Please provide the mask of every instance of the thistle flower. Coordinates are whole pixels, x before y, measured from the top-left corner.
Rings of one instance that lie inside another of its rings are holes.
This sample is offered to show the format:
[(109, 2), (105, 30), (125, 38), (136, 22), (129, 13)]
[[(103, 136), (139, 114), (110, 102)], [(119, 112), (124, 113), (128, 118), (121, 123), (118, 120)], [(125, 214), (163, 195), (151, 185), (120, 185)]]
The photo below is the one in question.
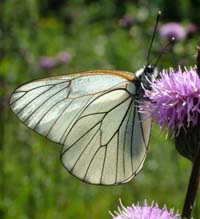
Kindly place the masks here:
[(131, 207), (124, 207), (120, 200), (120, 207), (118, 207), (118, 212), (114, 212), (115, 214), (115, 215), (111, 213), (113, 219), (180, 219), (180, 215), (174, 213), (174, 209), (167, 210), (166, 206), (162, 207), (164, 208), (159, 208), (158, 203), (154, 204), (153, 201), (151, 205), (148, 205), (146, 199), (143, 206), (138, 205), (140, 204), (129, 206)]
[(174, 22), (171, 22), (164, 24), (159, 27), (159, 33), (161, 37), (162, 38), (166, 40), (171, 40), (174, 36), (177, 41), (181, 41), (181, 40), (185, 39), (186, 35), (186, 32), (183, 26), (178, 23)]
[(163, 70), (160, 75), (160, 79), (156, 80), (155, 82), (151, 82), (151, 90), (145, 89), (145, 96), (146, 100), (141, 104), (140, 108), (140, 112), (145, 113), (148, 117), (152, 117), (160, 126), (162, 129), (165, 128), (172, 130), (175, 141), (176, 147), (179, 153), (189, 159), (193, 160), (197, 150), (198, 143), (200, 139), (200, 79), (197, 73), (196, 68), (190, 68), (188, 71), (185, 67), (184, 71), (179, 67), (178, 71), (174, 71), (173, 69), (168, 70)]
[(196, 25), (192, 23), (190, 23), (187, 28), (187, 32), (186, 30), (187, 34), (188, 39), (189, 38), (192, 38), (197, 32), (198, 29)]
[(39, 66), (42, 68), (47, 69), (55, 67), (57, 64), (57, 60), (55, 58), (51, 57), (41, 57), (41, 59), (39, 61)]
[(119, 25), (124, 28), (128, 28), (132, 26), (134, 22), (134, 21), (132, 17), (128, 15), (124, 15), (119, 21)]
[(166, 127), (178, 133), (182, 128), (184, 129), (197, 124), (198, 118), (200, 114), (200, 79), (197, 73), (195, 68), (185, 69), (183, 72), (180, 67), (176, 73), (173, 69), (168, 70), (170, 71), (164, 70), (160, 75), (160, 79), (156, 80), (157, 81), (151, 83), (151, 90), (145, 90), (145, 96), (148, 100), (143, 103), (140, 107), (140, 111), (150, 116), (159, 124), (162, 129)]
[(56, 57), (51, 57), (45, 56), (40, 58), (39, 62), (39, 66), (42, 68), (47, 69), (55, 67), (62, 64), (67, 63), (70, 61), (70, 54), (66, 52), (62, 51), (64, 52), (60, 52)]
[(57, 57), (58, 61), (62, 63), (68, 63), (70, 59), (70, 54), (66, 52), (62, 51), (64, 52), (60, 52)]

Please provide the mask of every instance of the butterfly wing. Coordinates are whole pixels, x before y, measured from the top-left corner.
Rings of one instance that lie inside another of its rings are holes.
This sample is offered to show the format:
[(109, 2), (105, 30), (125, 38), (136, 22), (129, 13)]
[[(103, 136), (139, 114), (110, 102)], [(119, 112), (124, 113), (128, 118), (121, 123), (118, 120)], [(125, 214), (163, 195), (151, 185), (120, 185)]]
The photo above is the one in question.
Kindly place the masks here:
[(84, 74), (78, 74), (54, 77), (35, 81), (21, 86), (15, 90), (11, 97), (10, 102), (11, 108), (20, 120), (30, 128), (42, 135), (55, 142), (62, 144), (61, 156), (61, 161), (64, 166), (71, 174), (84, 181), (94, 184), (101, 184), (110, 185), (124, 183), (130, 180), (141, 168), (146, 155), (148, 144), (151, 124), (150, 120), (144, 120), (138, 111), (137, 104), (134, 97), (136, 90), (133, 76), (125, 72), (100, 70), (92, 72), (84, 72)]

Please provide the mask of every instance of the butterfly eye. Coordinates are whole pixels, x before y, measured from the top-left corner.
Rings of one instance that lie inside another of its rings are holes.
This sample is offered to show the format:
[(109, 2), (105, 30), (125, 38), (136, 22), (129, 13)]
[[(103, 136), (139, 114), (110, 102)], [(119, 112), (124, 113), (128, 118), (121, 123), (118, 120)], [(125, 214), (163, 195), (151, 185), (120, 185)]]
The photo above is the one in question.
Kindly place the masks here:
[(147, 73), (148, 74), (152, 74), (154, 71), (155, 67), (153, 65), (150, 65), (146, 66), (144, 70), (144, 74)]

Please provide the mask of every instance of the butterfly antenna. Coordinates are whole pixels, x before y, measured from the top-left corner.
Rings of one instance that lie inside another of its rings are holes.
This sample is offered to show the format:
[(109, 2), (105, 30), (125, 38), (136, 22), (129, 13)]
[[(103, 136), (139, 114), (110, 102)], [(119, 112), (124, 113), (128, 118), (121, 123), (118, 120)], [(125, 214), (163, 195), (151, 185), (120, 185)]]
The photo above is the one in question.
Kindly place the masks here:
[(158, 66), (157, 65), (159, 61), (162, 56), (167, 50), (174, 42), (175, 41), (175, 37), (172, 37), (170, 40), (162, 49), (159, 56), (158, 57), (154, 65), (154, 66)]
[(161, 11), (159, 10), (157, 14), (156, 22), (153, 33), (152, 37), (148, 51), (147, 58), (147, 67), (149, 64), (149, 62), (151, 50), (153, 44), (153, 40), (154, 41), (157, 30), (157, 27), (160, 19), (161, 13)]

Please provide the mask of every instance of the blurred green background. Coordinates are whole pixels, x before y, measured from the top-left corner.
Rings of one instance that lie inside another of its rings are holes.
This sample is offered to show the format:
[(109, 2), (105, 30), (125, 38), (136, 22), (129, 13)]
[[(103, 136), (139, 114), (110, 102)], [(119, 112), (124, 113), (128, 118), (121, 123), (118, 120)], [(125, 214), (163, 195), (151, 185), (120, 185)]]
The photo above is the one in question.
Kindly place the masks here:
[[(52, 143), (28, 129), (18, 121), (9, 108), (9, 96), (16, 87), (22, 83), (40, 78), (94, 69), (116, 69), (134, 72), (145, 64), (148, 47), (154, 28), (156, 16), (158, 9), (162, 10), (161, 23), (172, 22), (178, 22), (186, 29), (191, 22), (198, 28), (194, 35), (189, 36), (175, 44), (169, 53), (163, 56), (159, 64), (160, 68), (176, 67), (180, 65), (190, 66), (195, 64), (196, 48), (199, 42), (200, 4), (197, 0), (166, 1), (162, 0), (151, 1), (141, 0), (132, 1), (128, 0), (76, 0), (72, 1), (52, 0), (0, 0), (0, 175), (0, 219), (53, 219), (71, 219), (75, 218), (94, 219), (102, 218), (107, 219), (111, 218), (107, 210), (116, 211), (120, 197), (125, 206), (138, 201), (143, 202), (146, 198), (150, 204), (154, 199), (162, 207), (165, 203), (169, 208), (173, 207), (181, 212), (190, 173), (191, 163), (180, 156), (176, 151), (172, 140), (166, 140), (165, 135), (155, 124), (153, 125), (150, 146), (144, 168), (137, 177), (127, 184), (120, 186), (98, 186), (88, 185), (76, 179), (64, 170), (59, 160), (59, 154), (61, 146)], [(152, 49), (151, 58), (156, 59), (161, 49), (167, 42), (157, 35)], [(200, 208), (197, 204), (193, 215), (195, 219), (200, 218)]]

